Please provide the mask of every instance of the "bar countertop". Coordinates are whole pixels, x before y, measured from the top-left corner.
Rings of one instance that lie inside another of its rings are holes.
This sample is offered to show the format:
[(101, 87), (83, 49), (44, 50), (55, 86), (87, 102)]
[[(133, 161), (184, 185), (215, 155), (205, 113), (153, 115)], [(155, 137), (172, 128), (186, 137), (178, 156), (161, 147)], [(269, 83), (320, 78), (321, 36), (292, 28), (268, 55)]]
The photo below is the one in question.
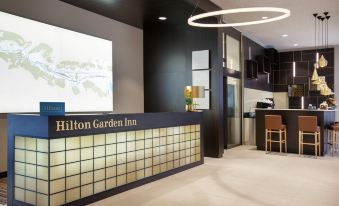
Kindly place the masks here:
[(309, 109), (270, 109), (260, 108), (256, 108), (256, 110), (274, 111), (300, 111), (315, 112), (334, 112), (339, 111), (339, 109), (331, 110), (327, 110), (317, 109), (313, 110)]

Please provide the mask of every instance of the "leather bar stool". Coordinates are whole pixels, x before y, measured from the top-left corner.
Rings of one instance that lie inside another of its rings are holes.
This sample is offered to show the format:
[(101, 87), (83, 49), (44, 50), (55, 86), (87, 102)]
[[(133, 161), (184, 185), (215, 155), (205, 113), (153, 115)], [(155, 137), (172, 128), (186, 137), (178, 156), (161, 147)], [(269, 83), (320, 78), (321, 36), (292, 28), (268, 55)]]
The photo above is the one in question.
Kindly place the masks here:
[(333, 156), (333, 154), (337, 152), (337, 149), (339, 144), (339, 140), (337, 136), (338, 134), (339, 136), (339, 122), (335, 122), (335, 123), (329, 126), (328, 131), (329, 143), (331, 151), (331, 155)]
[[(314, 146), (315, 150), (315, 156), (316, 158), (319, 152), (319, 157), (321, 154), (320, 133), (320, 128), (317, 123), (317, 116), (300, 116), (298, 117), (299, 135), (299, 155), (302, 154), (303, 154), (304, 146), (305, 145), (310, 145)], [(307, 135), (314, 135), (314, 142), (304, 142), (304, 137), (305, 133)]]
[[(267, 153), (267, 147), (269, 142), (270, 146), (270, 151), (272, 151), (272, 142), (275, 143), (279, 143), (280, 153), (282, 152), (282, 144), (284, 144), (285, 148), (285, 152), (287, 152), (287, 148), (286, 129), (286, 125), (283, 125), (282, 123), (282, 119), (281, 115), (265, 115), (265, 150)], [(272, 140), (272, 133), (279, 133), (279, 140)], [(284, 137), (283, 135), (284, 133)]]

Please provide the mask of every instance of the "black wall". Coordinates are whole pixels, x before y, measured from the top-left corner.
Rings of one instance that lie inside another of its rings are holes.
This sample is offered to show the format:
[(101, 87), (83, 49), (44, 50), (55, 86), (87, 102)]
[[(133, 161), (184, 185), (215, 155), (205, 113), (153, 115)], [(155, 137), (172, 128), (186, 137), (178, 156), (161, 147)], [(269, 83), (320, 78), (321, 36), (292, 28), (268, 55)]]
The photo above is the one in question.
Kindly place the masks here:
[(166, 25), (166, 23), (144, 28), (144, 64), (145, 112), (164, 112), (185, 111), (185, 105), (183, 93), (184, 86), (192, 85), (192, 51), (199, 50), (210, 50), (211, 76), (211, 109), (203, 111), (205, 130), (204, 134), (205, 138), (205, 156), (220, 157), (223, 155), (223, 106), (222, 108), (223, 92), (222, 88), (223, 82), (222, 58), (219, 56), (220, 50), (218, 42), (220, 39), (218, 29), (211, 29), (191, 27), (185, 23), (178, 25)]
[[(313, 73), (316, 56), (316, 50), (303, 50), (301, 51), (295, 51), (283, 52), (279, 53), (279, 68), (274, 71), (274, 92), (288, 92), (288, 85), (295, 84), (304, 85), (305, 90), (304, 95), (304, 102), (306, 108), (308, 104), (311, 104), (319, 107), (319, 104), (327, 99), (328, 97), (320, 95), (320, 92), (310, 91), (310, 79)], [(334, 49), (332, 48), (319, 50), (318, 51), (321, 57), (322, 53), (328, 61), (328, 66), (325, 68), (317, 70), (319, 76), (325, 76), (328, 85), (334, 92)], [(292, 108), (296, 108), (296, 109), (301, 107), (301, 97), (289, 97), (289, 107)], [(297, 62), (296, 63), (296, 77), (293, 78), (293, 61)]]
[[(260, 56), (264, 56), (265, 54), (265, 48), (250, 39), (245, 36), (243, 36), (243, 48), (245, 65), (244, 68), (244, 87), (254, 89), (268, 91), (273, 91), (273, 84), (272, 79), (273, 81), (272, 75), (262, 74), (263, 73), (258, 73), (258, 78), (254, 79), (250, 79), (246, 77), (247, 72), (246, 61), (250, 59), (249, 54), (249, 47), (251, 47), (251, 59), (254, 60)], [(270, 78), (270, 83), (268, 83), (268, 78)]]

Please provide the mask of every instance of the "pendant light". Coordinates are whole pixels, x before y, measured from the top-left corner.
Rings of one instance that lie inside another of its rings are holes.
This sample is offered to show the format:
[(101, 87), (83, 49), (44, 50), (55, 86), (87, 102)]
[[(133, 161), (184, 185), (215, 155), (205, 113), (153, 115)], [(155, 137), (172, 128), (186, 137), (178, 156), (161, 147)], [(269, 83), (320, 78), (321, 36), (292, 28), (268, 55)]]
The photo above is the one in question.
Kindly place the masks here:
[(314, 64), (314, 69), (311, 80), (312, 82), (312, 84), (317, 85), (321, 84), (317, 71), (317, 64)]

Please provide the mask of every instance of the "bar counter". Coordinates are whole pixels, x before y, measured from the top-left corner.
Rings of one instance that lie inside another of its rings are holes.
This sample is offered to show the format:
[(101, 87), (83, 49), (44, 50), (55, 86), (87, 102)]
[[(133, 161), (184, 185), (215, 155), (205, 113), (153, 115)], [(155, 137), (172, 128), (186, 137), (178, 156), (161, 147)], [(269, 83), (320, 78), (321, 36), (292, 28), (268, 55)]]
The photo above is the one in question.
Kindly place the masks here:
[(90, 203), (159, 179), (199, 165), (203, 164), (203, 140), (202, 113), (197, 112), (187, 113), (160, 113), (126, 114), (88, 115), (60, 116), (19, 115), (8, 115), (8, 205), (85, 205)]
[[(328, 143), (327, 133), (325, 129), (332, 123), (335, 121), (335, 114), (336, 110), (317, 110), (295, 109), (256, 109), (256, 144), (258, 150), (265, 150), (265, 115), (282, 115), (282, 122), (286, 125), (287, 133), (287, 153), (294, 153), (298, 154), (299, 152), (298, 141), (299, 143), (298, 134), (298, 116), (317, 116), (318, 125), (321, 129), (320, 136), (321, 134), (321, 155), (327, 154), (328, 147), (327, 143)], [(304, 145), (304, 154), (314, 155), (314, 146)], [(304, 135), (304, 139), (309, 142), (312, 141), (314, 142), (314, 137), (309, 135)], [(279, 144), (275, 143), (272, 143), (272, 151), (279, 151)], [(278, 134), (272, 134), (272, 139), (278, 139)]]

